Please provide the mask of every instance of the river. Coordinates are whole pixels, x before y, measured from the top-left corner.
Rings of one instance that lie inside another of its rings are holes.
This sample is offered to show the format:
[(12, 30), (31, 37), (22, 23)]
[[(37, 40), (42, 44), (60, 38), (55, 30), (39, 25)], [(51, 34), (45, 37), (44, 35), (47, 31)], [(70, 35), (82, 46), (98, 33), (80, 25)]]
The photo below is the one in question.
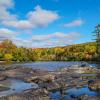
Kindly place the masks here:
[[(78, 65), (85, 64), (88, 66), (88, 64), (91, 68), (92, 67), (100, 68), (100, 63), (96, 63), (92, 62), (94, 63), (88, 62), (90, 63), (84, 62), (69, 62), (59, 61), (61, 62), (57, 61), (51, 61), (49, 62), (37, 62), (27, 63), (23, 63), (7, 64), (6, 65), (2, 64), (1, 67), (2, 65), (5, 66), (10, 66), (15, 67), (19, 66), (31, 68), (35, 69), (39, 69), (51, 71), (57, 70), (61, 68), (69, 67), (74, 65)], [(9, 95), (15, 93), (19, 93), (25, 90), (34, 88), (38, 88), (37, 84), (33, 83), (25, 83), (24, 81), (15, 79), (9, 79), (3, 82), (0, 82), (0, 84), (6, 84), (7, 82), (7, 86), (8, 85), (10, 89), (8, 90), (7, 90), (0, 92), (0, 97)], [(67, 95), (63, 96), (63, 98), (61, 100), (70, 100), (70, 96), (69, 98), (70, 95), (74, 95), (76, 96), (81, 94), (79, 93), (86, 94), (87, 94), (91, 96), (91, 95), (95, 96), (99, 95), (100, 97), (100, 93), (94, 92), (90, 90), (89, 90), (87, 86), (83, 87), (79, 89), (75, 88), (68, 89), (65, 91)], [(60, 92), (58, 91), (54, 91), (56, 92), (51, 92), (50, 96), (52, 99), (53, 100), (59, 100), (59, 99), (61, 96)], [(73, 100), (75, 100), (74, 98)]]
[(60, 61), (51, 61), (47, 62), (40, 62), (26, 63), (17, 63), (9, 65), (11, 66), (15, 66), (13, 67), (19, 66), (31, 68), (36, 69), (43, 69), (41, 70), (45, 69), (44, 70), (52, 71), (57, 70), (61, 68), (69, 67), (73, 65), (79, 65), (80, 66), (82, 64), (86, 64), (88, 66), (99, 68), (100, 68), (100, 63), (94, 62), (88, 62), (88, 63), (83, 61), (79, 62), (77, 61), (73, 62), (72, 60), (72, 62), (68, 61), (70, 62)]

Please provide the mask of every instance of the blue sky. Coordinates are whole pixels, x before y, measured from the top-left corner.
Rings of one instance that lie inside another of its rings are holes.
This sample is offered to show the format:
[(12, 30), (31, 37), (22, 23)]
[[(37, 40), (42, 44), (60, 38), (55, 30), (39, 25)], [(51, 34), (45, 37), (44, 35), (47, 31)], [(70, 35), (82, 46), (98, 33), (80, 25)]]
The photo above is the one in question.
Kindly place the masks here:
[(0, 37), (1, 41), (5, 39), (9, 39), (13, 41), (16, 45), (20, 46), (37, 48), (38, 47), (49, 47), (62, 46), (79, 43), (83, 43), (92, 41), (93, 36), (91, 35), (93, 34), (92, 31), (93, 31), (96, 24), (100, 23), (100, 0), (0, 0)]

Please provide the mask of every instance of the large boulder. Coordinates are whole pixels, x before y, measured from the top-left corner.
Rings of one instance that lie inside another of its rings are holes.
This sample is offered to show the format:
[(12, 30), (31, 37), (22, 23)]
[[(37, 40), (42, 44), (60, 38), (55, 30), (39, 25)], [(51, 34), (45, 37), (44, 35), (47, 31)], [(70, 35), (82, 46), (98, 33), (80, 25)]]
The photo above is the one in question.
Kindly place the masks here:
[(88, 85), (89, 89), (96, 91), (100, 91), (100, 80), (96, 80), (94, 81), (92, 80), (88, 82)]

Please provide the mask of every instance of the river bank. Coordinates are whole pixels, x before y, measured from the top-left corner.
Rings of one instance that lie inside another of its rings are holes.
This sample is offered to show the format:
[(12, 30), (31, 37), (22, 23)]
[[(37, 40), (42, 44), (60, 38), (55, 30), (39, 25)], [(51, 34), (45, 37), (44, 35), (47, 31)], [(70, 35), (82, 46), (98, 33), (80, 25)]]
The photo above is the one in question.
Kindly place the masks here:
[[(4, 87), (1, 89), (0, 90), (0, 100), (60, 100), (61, 97), (62, 99), (63, 100), (92, 100), (87, 98), (96, 98), (94, 100), (100, 100), (100, 96), (98, 91), (100, 86), (99, 76), (100, 70), (96, 68), (89, 66), (86, 65), (88, 64), (77, 65), (74, 64), (69, 67), (63, 68), (63, 67), (57, 70), (53, 71), (51, 71), (39, 69), (28, 68), (20, 66), (14, 67), (12, 68), (11, 66), (9, 69), (3, 70), (0, 71), (0, 87)], [(15, 83), (15, 87), (19, 87), (19, 89), (18, 91), (17, 88), (11, 88), (12, 84), (13, 83), (15, 82), (16, 84), (16, 80), (20, 80), (21, 81), (17, 81), (17, 86)], [(6, 80), (12, 80), (14, 79), (15, 81), (10, 82)], [(77, 92), (76, 94), (73, 94), (73, 90)], [(11, 94), (9, 94), (9, 90), (12, 90)], [(9, 85), (5, 83), (9, 83), (11, 85)], [(22, 87), (23, 87), (22, 91), (20, 88)], [(24, 88), (23, 85), (24, 84), (25, 87)], [(81, 94), (78, 92), (82, 92)], [(87, 90), (87, 91), (84, 90), (88, 89)], [(85, 99), (82, 98), (85, 97)], [(8, 95), (7, 93), (8, 90)], [(26, 84), (27, 82), (27, 86)], [(22, 85), (21, 84), (22, 82)]]

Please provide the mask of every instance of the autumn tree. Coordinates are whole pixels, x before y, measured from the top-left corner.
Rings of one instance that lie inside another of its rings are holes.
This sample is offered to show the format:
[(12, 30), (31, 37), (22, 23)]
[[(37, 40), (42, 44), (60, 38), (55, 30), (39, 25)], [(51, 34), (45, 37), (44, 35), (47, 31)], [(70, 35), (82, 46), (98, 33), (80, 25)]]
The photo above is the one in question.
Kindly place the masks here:
[(13, 57), (11, 54), (5, 54), (4, 56), (4, 60), (7, 61), (12, 61)]

